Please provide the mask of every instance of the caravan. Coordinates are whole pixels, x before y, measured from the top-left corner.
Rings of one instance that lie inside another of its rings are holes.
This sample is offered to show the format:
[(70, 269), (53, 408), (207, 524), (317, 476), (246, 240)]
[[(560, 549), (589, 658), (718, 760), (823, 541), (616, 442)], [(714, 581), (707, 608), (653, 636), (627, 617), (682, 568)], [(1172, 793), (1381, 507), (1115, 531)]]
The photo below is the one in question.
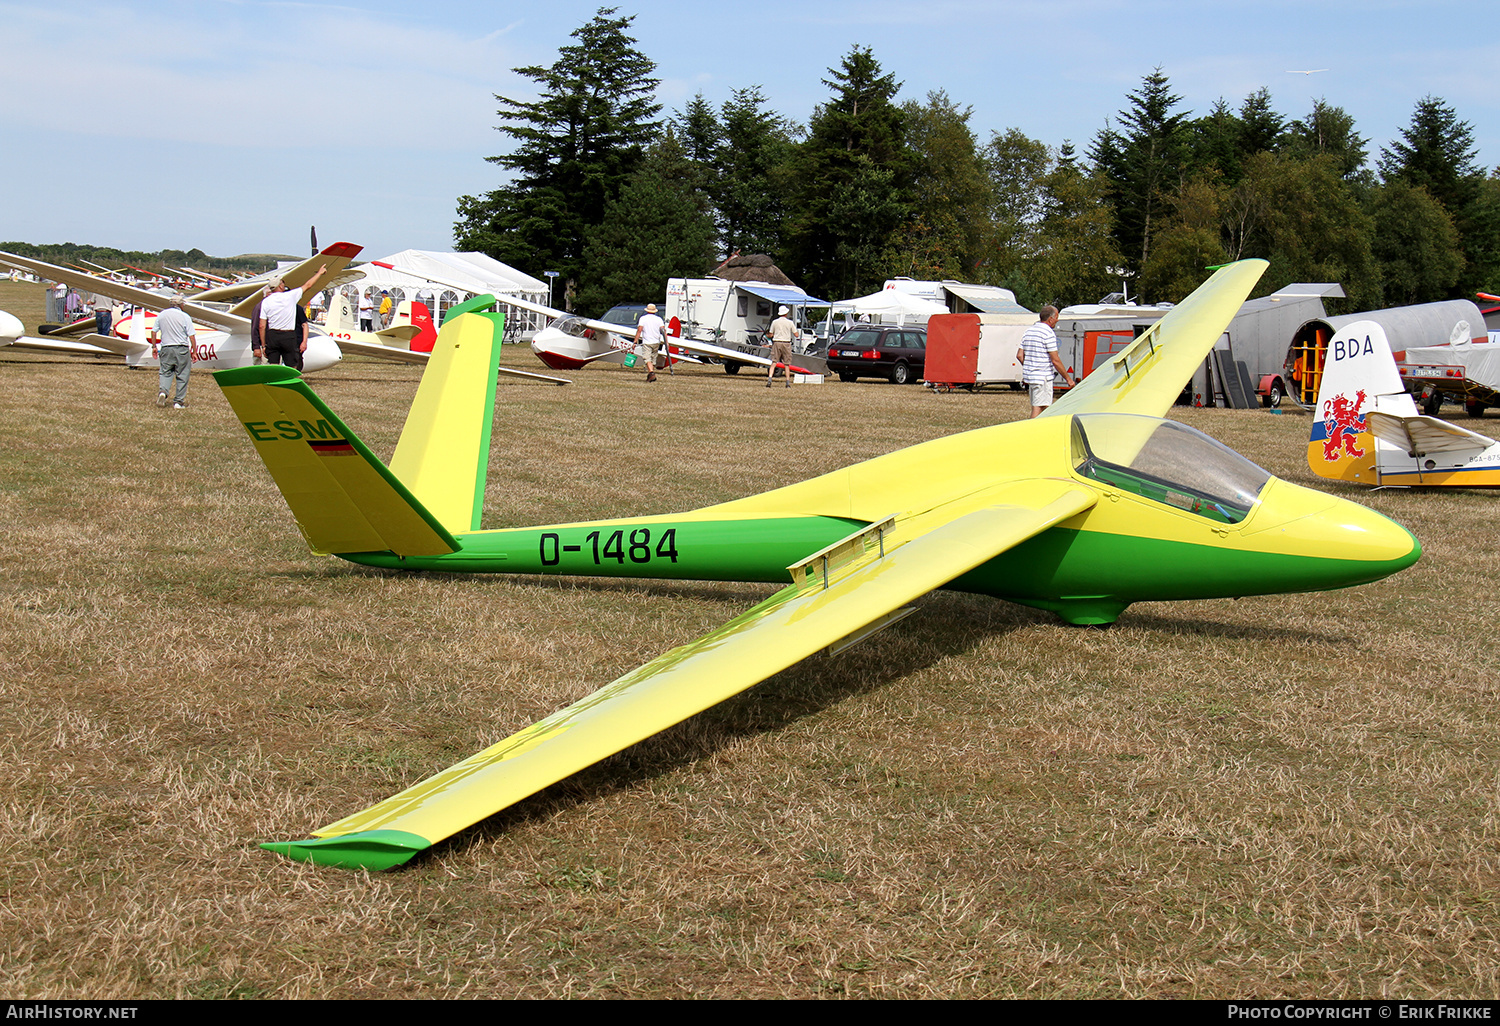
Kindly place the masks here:
[[(667, 282), (666, 319), (671, 334), (688, 340), (711, 344), (752, 356), (765, 357), (767, 348), (763, 341), (779, 306), (788, 306), (795, 320), (805, 325), (805, 312), (808, 307), (828, 307), (828, 302), (810, 296), (800, 287), (755, 281), (736, 281), (714, 277), (697, 279), (675, 278)], [(727, 358), (723, 361), (727, 373), (737, 373), (741, 364)], [(811, 340), (812, 333), (804, 327), (804, 343)], [(827, 368), (813, 367), (813, 373), (823, 373)]]

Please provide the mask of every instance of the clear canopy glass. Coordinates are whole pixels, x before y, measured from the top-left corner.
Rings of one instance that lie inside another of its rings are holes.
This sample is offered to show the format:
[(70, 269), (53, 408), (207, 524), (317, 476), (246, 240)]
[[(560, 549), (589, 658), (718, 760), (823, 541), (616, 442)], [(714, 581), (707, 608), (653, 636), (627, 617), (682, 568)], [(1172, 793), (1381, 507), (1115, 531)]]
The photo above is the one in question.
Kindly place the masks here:
[(1098, 413), (1075, 416), (1073, 428), (1073, 460), (1076, 470), (1083, 476), (1216, 521), (1238, 524), (1250, 514), (1271, 474), (1194, 428), (1158, 418), (1127, 414)]

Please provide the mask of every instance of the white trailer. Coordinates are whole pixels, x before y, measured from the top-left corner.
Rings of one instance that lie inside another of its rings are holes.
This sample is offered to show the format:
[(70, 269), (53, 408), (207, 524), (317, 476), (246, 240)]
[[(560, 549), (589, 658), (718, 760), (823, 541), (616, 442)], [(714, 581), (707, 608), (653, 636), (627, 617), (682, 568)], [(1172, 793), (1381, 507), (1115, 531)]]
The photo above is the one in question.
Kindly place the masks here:
[(1016, 302), (1015, 295), (1011, 290), (995, 286), (979, 285), (948, 280), (936, 281), (915, 280), (908, 277), (897, 277), (886, 281), (882, 289), (903, 293), (943, 305), (952, 313), (1020, 314), (1028, 312)]
[[(698, 279), (668, 279), (665, 316), (670, 334), (742, 352), (767, 355), (766, 334), (779, 306), (786, 305), (804, 332), (803, 346), (812, 341), (813, 334), (806, 322), (807, 307), (828, 307), (828, 302), (809, 296), (802, 288), (750, 281), (738, 281), (709, 277)], [(728, 373), (736, 373), (740, 366), (727, 359), (723, 362)], [(815, 373), (825, 373), (827, 368), (818, 360), (819, 366), (809, 368)], [(817, 359), (808, 355), (803, 362)]]

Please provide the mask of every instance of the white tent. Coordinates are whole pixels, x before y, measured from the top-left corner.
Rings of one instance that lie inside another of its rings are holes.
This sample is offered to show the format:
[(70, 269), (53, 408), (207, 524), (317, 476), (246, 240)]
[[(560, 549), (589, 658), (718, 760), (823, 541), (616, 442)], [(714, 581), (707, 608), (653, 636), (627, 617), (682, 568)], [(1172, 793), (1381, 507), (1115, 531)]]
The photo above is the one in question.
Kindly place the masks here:
[(851, 309), (862, 318), (893, 318), (895, 323), (925, 323), (930, 316), (950, 312), (943, 304), (894, 290), (883, 290), (873, 294), (839, 302), (834, 304), (834, 309)]
[[(448, 253), (410, 249), (378, 259), (379, 264), (390, 264), (391, 268), (376, 266), (374, 262), (358, 265), (366, 277), (360, 282), (344, 287), (353, 298), (360, 291), (388, 291), (398, 304), (402, 299), (419, 300), (426, 304), (438, 324), (449, 308), (476, 295), (513, 295), (540, 305), (548, 302), (548, 284), (481, 253)], [(544, 327), (545, 317), (506, 307), (508, 325), (516, 327), (525, 338)], [(429, 278), (438, 278), (446, 284), (434, 284)]]
[[(925, 325), (932, 315), (949, 313), (945, 305), (895, 290), (883, 290), (874, 294), (832, 303), (831, 316), (835, 321), (834, 330), (835, 334), (856, 321), (865, 321), (878, 324), (913, 325)], [(826, 335), (826, 322), (817, 330), (820, 337)]]

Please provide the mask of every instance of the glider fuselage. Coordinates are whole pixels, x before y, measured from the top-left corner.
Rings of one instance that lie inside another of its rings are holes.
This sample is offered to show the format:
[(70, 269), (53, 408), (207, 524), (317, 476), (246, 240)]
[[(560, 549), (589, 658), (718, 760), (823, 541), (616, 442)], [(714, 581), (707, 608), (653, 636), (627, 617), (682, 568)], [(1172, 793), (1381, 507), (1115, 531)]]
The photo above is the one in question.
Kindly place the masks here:
[[(895, 517), (891, 541), (899, 542), (906, 517), (1010, 480), (1046, 477), (1094, 489), (1100, 500), (1090, 508), (958, 577), (947, 586), (1055, 611), (1072, 623), (1112, 622), (1132, 602), (1237, 596), (1340, 588), (1379, 579), (1417, 560), (1421, 548), (1405, 529), (1363, 506), (1263, 475), (1242, 516), (1204, 489), (1143, 473), (1098, 472), (1080, 453), (1075, 417), (1006, 424), (939, 439), (763, 494), (686, 513), (457, 533), (459, 551), (440, 555), (399, 557), (391, 553), (339, 553), (343, 559), (366, 565), (398, 569), (786, 583), (789, 567), (866, 525)], [(1206, 460), (1229, 452), (1195, 431), (1154, 418), (1131, 417), (1132, 427), (1170, 424), (1173, 435), (1203, 444)]]

